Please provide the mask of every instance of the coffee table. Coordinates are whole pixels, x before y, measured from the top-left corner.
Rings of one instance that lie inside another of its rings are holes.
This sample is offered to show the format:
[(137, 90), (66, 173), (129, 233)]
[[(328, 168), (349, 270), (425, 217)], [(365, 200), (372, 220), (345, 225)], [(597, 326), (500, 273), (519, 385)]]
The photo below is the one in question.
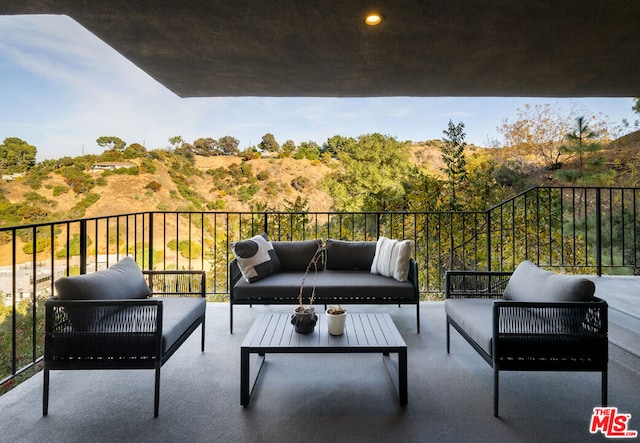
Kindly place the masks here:
[[(291, 314), (259, 314), (241, 345), (241, 405), (247, 406), (267, 353), (381, 353), (392, 380), (398, 393), (401, 406), (406, 405), (408, 400), (407, 373), (407, 347), (389, 314), (349, 314), (346, 319), (345, 332), (342, 336), (333, 336), (328, 333), (326, 314), (318, 314), (318, 322), (313, 333), (307, 335), (296, 333), (290, 321)], [(398, 358), (397, 366), (388, 354), (397, 352)], [(257, 354), (255, 365), (250, 364), (251, 354)]]

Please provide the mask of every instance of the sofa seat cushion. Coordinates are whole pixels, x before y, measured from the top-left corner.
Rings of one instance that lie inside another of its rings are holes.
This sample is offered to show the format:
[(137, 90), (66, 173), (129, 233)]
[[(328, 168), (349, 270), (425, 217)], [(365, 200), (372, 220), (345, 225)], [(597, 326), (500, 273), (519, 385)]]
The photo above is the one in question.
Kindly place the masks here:
[(595, 284), (587, 278), (573, 275), (560, 275), (540, 268), (530, 261), (520, 263), (510, 278), (505, 288), (504, 295), (505, 300), (536, 302), (571, 302), (592, 301), (595, 290)]
[(473, 341), (477, 344), (490, 356), (492, 355), (493, 317), (493, 307), (494, 299), (466, 298), (468, 299), (447, 299), (445, 302), (445, 313), (468, 334)]
[(200, 318), (205, 316), (206, 306), (206, 299), (203, 297), (176, 297), (174, 298), (159, 298), (163, 303), (163, 318), (162, 325), (163, 353), (166, 353), (169, 348), (174, 345), (190, 326)]
[[(416, 301), (416, 290), (409, 281), (402, 282), (383, 276), (371, 274), (367, 271), (340, 271), (326, 270), (317, 274), (316, 281), (316, 302), (321, 303), (325, 300), (339, 300), (344, 299), (346, 304), (349, 298), (354, 298), (382, 300), (399, 300)], [(233, 300), (258, 300), (297, 299), (303, 274), (302, 272), (282, 272), (250, 284), (241, 279), (236, 284), (233, 291)], [(304, 297), (306, 302), (310, 294), (313, 285), (314, 273), (309, 273), (305, 284)]]

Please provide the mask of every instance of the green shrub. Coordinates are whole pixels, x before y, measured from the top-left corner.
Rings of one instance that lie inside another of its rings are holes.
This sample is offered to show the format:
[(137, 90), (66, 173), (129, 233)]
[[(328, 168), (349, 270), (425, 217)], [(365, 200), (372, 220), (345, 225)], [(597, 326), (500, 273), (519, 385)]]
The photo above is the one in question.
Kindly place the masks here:
[[(80, 234), (74, 234), (70, 241), (67, 242), (67, 247), (65, 250), (64, 248), (56, 252), (56, 258), (61, 259), (65, 258), (67, 255), (67, 248), (69, 252), (69, 256), (76, 256), (80, 255)], [(87, 248), (92, 244), (92, 240), (87, 236), (86, 240)]]
[(212, 210), (221, 210), (225, 208), (226, 204), (225, 200), (223, 199), (217, 199), (213, 202), (209, 202), (207, 205), (207, 209)]
[(291, 185), (295, 190), (300, 191), (304, 190), (309, 184), (310, 180), (306, 177), (300, 176), (298, 176), (291, 181)]
[(241, 201), (245, 203), (249, 202), (252, 197), (258, 192), (259, 188), (256, 184), (252, 184), (247, 186), (245, 185), (241, 186), (237, 189), (237, 193), (238, 197)]
[(148, 189), (153, 192), (158, 192), (161, 188), (162, 187), (160, 183), (158, 181), (154, 180), (153, 180), (146, 185), (145, 188)]
[(209, 175), (213, 177), (212, 178), (217, 180), (221, 180), (227, 177), (227, 172), (225, 168), (223, 167), (219, 167), (215, 169), (209, 169), (205, 172)]
[(62, 194), (66, 193), (70, 190), (69, 187), (62, 185), (58, 185), (53, 188), (53, 196), (58, 196)]
[[(50, 238), (38, 238), (36, 242), (36, 246), (35, 251), (36, 253), (40, 253), (44, 251), (50, 247), (51, 243)], [(33, 242), (29, 242), (24, 245), (22, 249), (25, 254), (30, 255), (34, 253)]]
[(152, 161), (146, 160), (144, 160), (141, 165), (140, 168), (141, 172), (151, 174), (155, 174), (156, 170), (156, 166), (154, 165)]

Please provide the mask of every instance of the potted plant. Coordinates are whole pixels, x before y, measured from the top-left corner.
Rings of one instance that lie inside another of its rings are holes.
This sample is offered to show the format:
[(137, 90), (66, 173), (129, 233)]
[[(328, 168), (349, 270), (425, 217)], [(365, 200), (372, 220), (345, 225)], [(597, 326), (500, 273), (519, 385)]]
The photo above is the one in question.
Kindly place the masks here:
[[(302, 278), (298, 296), (299, 304), (295, 309), (290, 321), (295, 327), (295, 331), (302, 334), (308, 334), (313, 332), (318, 318), (312, 305), (315, 297), (316, 282), (319, 262), (324, 256), (324, 252), (325, 248), (320, 244), (317, 250), (312, 257), (308, 265)], [(313, 284), (311, 290), (311, 294), (309, 298), (309, 303), (305, 306), (303, 296), (305, 283), (311, 270), (313, 270)]]
[(336, 306), (331, 306), (326, 310), (329, 334), (336, 336), (343, 335), (344, 331), (347, 310), (340, 305)]

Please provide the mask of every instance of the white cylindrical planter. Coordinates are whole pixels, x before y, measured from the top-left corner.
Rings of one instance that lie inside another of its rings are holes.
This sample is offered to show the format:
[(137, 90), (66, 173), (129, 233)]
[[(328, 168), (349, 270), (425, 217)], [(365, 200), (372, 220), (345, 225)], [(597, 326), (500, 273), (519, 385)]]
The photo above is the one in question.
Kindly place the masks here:
[(343, 335), (345, 326), (346, 314), (346, 310), (341, 314), (329, 314), (327, 309), (326, 318), (327, 316), (328, 328), (329, 334), (336, 336)]

